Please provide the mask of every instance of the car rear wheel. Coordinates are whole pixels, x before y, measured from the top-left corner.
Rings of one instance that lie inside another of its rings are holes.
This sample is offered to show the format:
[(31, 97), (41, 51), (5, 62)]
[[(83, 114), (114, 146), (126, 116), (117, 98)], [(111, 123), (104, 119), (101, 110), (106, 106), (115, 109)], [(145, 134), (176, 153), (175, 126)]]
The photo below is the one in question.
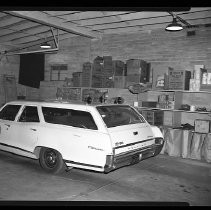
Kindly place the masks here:
[(61, 155), (59, 152), (53, 149), (49, 148), (41, 148), (39, 160), (41, 167), (47, 172), (57, 174), (63, 172), (65, 169), (65, 165)]

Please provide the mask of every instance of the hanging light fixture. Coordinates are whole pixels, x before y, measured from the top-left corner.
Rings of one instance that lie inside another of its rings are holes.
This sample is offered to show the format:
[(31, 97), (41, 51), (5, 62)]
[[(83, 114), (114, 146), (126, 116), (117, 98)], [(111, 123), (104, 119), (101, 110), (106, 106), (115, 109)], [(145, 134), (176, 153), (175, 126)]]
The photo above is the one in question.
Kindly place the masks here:
[(175, 31), (179, 31), (183, 29), (182, 25), (177, 22), (176, 17), (173, 17), (173, 20), (171, 24), (167, 25), (168, 26), (164, 29), (167, 31), (173, 31), (171, 32)]
[(50, 49), (51, 47), (51, 45), (46, 42), (43, 43), (39, 46), (43, 49)]

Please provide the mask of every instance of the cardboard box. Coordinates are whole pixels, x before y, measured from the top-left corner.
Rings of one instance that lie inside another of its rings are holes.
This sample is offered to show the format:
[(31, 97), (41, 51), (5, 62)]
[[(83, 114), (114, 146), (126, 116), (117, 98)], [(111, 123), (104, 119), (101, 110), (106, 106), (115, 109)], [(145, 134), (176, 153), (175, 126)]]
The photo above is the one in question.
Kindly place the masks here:
[(158, 96), (158, 102), (161, 103), (165, 103), (167, 100), (167, 95), (166, 94), (162, 94)]
[(149, 124), (158, 126), (162, 126), (163, 124), (163, 111), (161, 110), (143, 110), (141, 113), (145, 119), (146, 119)]
[(211, 122), (210, 120), (196, 119), (195, 118), (194, 124), (194, 128), (195, 132), (200, 133), (207, 133), (211, 132), (210, 126), (211, 128)]
[(131, 75), (127, 75), (126, 78), (126, 87), (127, 87), (134, 84), (140, 83), (140, 74), (129, 74)]
[(142, 101), (142, 107), (156, 108), (157, 106), (157, 102), (155, 101)]
[(167, 104), (167, 109), (175, 109), (175, 101), (168, 101)]
[(204, 65), (194, 65), (193, 78), (199, 80), (201, 79), (201, 69), (204, 69)]
[(211, 85), (211, 73), (210, 72), (206, 73), (208, 74), (207, 77), (207, 84), (210, 85)]
[(126, 77), (124, 76), (114, 76), (114, 88), (125, 88), (126, 86)]
[(200, 91), (200, 87), (201, 83), (200, 85), (200, 79), (190, 79), (189, 90), (192, 91)]
[(164, 111), (163, 124), (164, 126), (171, 127), (177, 127), (181, 126), (181, 112), (168, 111)]
[(82, 72), (74, 72), (72, 73), (73, 79), (73, 86), (76, 87), (81, 87), (82, 83)]
[(169, 89), (172, 90), (189, 90), (189, 86), (191, 75), (191, 71), (177, 70), (175, 70), (169, 69), (168, 76), (169, 74)]
[(113, 60), (112, 62), (114, 75), (117, 76), (125, 76), (125, 63), (123, 61), (117, 60)]

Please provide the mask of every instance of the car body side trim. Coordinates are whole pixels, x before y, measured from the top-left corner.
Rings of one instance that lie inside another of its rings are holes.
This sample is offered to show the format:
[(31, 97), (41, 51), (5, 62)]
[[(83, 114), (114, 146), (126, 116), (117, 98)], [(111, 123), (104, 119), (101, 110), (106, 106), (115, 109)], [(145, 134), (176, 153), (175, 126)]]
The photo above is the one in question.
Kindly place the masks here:
[(34, 153), (27, 150), (25, 150), (21, 148), (9, 145), (4, 143), (0, 143), (0, 145), (12, 148), (26, 152), (31, 153), (29, 154), (34, 154)]
[(124, 148), (125, 147), (130, 146), (141, 143), (152, 140), (155, 138), (151, 138), (146, 140), (136, 142), (123, 145), (122, 146), (114, 147), (114, 149)]
[(101, 166), (92, 165), (90, 164), (81, 163), (68, 160), (63, 160), (67, 163), (74, 164), (85, 166), (99, 168), (105, 168)]

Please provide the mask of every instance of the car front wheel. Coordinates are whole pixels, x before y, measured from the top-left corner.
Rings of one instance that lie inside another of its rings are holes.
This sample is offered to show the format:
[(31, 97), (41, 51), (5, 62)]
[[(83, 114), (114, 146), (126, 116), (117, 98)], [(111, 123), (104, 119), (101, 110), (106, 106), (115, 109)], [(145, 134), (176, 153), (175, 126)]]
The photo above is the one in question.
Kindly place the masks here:
[(57, 174), (63, 172), (65, 169), (65, 165), (61, 155), (59, 152), (53, 149), (49, 148), (41, 148), (39, 160), (41, 167), (47, 172)]

